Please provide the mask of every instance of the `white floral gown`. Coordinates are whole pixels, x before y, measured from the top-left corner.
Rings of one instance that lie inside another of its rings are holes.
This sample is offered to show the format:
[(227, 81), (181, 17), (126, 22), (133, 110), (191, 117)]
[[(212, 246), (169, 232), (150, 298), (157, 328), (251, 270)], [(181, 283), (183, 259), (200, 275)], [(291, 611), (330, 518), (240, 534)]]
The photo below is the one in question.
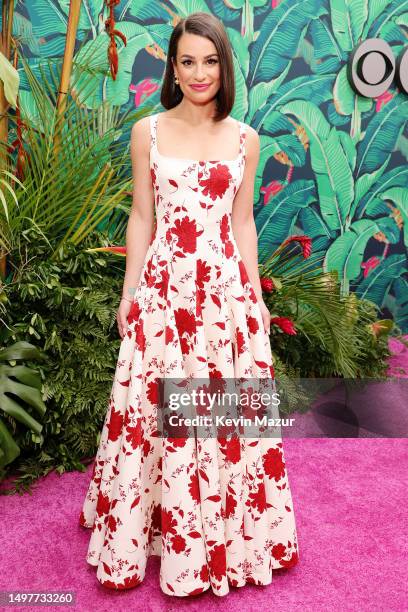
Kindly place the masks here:
[(86, 561), (97, 568), (96, 577), (106, 588), (123, 589), (135, 587), (143, 580), (149, 555), (161, 555), (160, 586), (164, 593), (175, 596), (195, 595), (210, 588), (218, 597), (228, 594), (231, 586), (240, 587), (247, 583), (266, 585), (272, 583), (272, 569), (290, 567), (298, 561), (298, 545), (292, 500), (280, 437), (249, 438), (169, 438), (157, 436), (157, 378), (209, 377), (275, 377), (269, 336), (264, 332), (260, 308), (232, 233), (231, 216), (234, 197), (241, 183), (245, 164), (246, 123), (239, 122), (240, 152), (235, 160), (200, 161), (163, 156), (157, 148), (156, 129), (158, 114), (150, 116), (151, 134), (150, 168), (155, 198), (156, 223), (128, 319), (128, 330), (121, 343), (113, 385), (90, 484), (79, 519), (81, 525), (92, 529)]

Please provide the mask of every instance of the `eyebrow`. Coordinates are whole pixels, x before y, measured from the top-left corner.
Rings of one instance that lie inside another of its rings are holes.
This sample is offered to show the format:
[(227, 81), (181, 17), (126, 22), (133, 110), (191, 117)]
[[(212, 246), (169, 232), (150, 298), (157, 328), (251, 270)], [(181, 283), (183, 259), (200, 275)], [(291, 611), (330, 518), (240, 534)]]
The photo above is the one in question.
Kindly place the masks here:
[[(214, 53), (210, 54), (204, 57), (204, 59), (206, 59), (215, 55), (219, 55), (217, 53)], [(186, 57), (193, 58), (195, 57), (188, 54), (182, 54), (181, 57)]]

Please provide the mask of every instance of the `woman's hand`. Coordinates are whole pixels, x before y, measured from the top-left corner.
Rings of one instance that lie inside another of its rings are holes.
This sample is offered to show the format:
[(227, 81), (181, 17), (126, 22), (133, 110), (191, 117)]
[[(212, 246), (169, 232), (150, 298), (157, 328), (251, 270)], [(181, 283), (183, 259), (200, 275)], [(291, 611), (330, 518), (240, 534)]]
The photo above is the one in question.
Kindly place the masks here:
[(122, 339), (124, 338), (128, 325), (127, 319), (129, 314), (130, 309), (133, 303), (127, 299), (122, 298), (118, 309), (117, 314), (116, 320), (117, 320), (119, 334)]
[(270, 323), (271, 315), (266, 305), (262, 299), (259, 302), (259, 304), (262, 316), (265, 333), (266, 332), (269, 336), (270, 332)]

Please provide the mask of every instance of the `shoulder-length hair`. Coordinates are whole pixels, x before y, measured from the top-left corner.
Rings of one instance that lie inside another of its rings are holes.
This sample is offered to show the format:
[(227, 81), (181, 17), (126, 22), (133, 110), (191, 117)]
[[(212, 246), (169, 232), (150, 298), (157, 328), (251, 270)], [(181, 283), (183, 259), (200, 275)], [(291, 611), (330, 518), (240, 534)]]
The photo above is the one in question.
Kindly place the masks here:
[(216, 112), (214, 120), (219, 121), (228, 116), (234, 104), (235, 96), (235, 82), (232, 51), (229, 39), (222, 23), (216, 16), (203, 12), (195, 12), (180, 21), (174, 28), (170, 37), (163, 83), (161, 93), (161, 103), (164, 108), (170, 109), (178, 105), (182, 99), (184, 94), (174, 80), (174, 73), (172, 61), (172, 57), (177, 64), (177, 50), (179, 38), (185, 32), (205, 37), (213, 42), (219, 57), (220, 67), (220, 87), (216, 96)]

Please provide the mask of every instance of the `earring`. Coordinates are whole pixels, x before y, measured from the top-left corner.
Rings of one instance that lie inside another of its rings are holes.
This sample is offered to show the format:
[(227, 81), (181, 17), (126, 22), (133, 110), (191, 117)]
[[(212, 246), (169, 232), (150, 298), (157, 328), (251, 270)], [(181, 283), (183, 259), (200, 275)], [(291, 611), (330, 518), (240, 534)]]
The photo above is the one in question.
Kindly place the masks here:
[(179, 84), (179, 80), (177, 76), (176, 75), (174, 80), (176, 85), (177, 84), (178, 85)]

